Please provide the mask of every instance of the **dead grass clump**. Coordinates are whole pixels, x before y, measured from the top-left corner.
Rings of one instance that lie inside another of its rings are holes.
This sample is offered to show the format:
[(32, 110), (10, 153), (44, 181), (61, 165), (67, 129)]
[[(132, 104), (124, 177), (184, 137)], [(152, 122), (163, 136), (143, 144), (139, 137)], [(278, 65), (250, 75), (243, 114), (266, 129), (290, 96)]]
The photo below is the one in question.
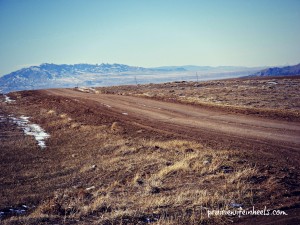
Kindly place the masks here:
[(95, 195), (96, 196), (92, 203), (90, 203), (88, 209), (88, 213), (92, 213), (96, 212), (105, 213), (111, 212), (113, 210), (113, 206), (111, 205), (112, 201), (111, 203), (110, 193), (105, 191), (101, 192), (102, 191), (98, 191)]
[(158, 146), (159, 148), (166, 149), (177, 150), (181, 152), (181, 153), (192, 152), (196, 150), (204, 149), (202, 144), (191, 141), (181, 140), (176, 139), (174, 140), (163, 141), (159, 141), (149, 140), (145, 141), (145, 145), (148, 146)]
[(97, 165), (93, 164), (91, 165), (85, 165), (80, 168), (79, 172), (82, 173), (91, 172), (97, 169)]
[(145, 182), (141, 175), (138, 173), (134, 176), (132, 183), (133, 181), (133, 185), (143, 185)]
[(162, 182), (160, 178), (156, 177), (155, 178), (149, 179), (147, 183), (146, 184), (145, 189), (145, 193), (148, 194), (157, 194), (161, 192), (162, 188)]
[(53, 197), (51, 197), (44, 201), (44, 203), (40, 205), (35, 213), (39, 212), (43, 214), (67, 216), (76, 217), (74, 216), (79, 216), (82, 211), (91, 201), (93, 197), (93, 195), (81, 188), (80, 189), (70, 190), (57, 191), (55, 192)]
[(172, 173), (180, 171), (188, 171), (190, 168), (190, 161), (198, 156), (199, 155), (188, 155), (181, 160), (174, 163), (173, 165), (167, 166), (160, 170), (157, 174), (158, 177), (162, 179), (169, 174)]
[(57, 119), (55, 118), (52, 120), (48, 121), (47, 126), (51, 127), (55, 129), (59, 128), (60, 127), (64, 127), (70, 125), (70, 121), (72, 121), (68, 118), (62, 118), (58, 117)]
[(119, 122), (114, 122), (111, 126), (111, 131), (114, 133), (122, 133), (124, 130), (125, 129), (121, 126)]
[(75, 122), (76, 123), (72, 123), (70, 127), (73, 129), (77, 129), (80, 128), (81, 125), (80, 124)]
[(61, 118), (68, 118), (68, 115), (65, 113), (63, 113), (58, 116)]
[(48, 110), (47, 114), (49, 115), (53, 115), (57, 116), (57, 114), (55, 110), (51, 109), (52, 110)]

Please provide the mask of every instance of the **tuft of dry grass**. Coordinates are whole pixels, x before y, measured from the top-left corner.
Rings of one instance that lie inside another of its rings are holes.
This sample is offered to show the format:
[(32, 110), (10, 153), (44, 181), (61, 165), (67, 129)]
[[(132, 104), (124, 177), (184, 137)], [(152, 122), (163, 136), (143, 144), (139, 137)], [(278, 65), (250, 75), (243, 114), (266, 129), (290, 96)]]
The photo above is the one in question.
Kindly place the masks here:
[(113, 124), (111, 126), (111, 131), (114, 133), (121, 133), (125, 130), (124, 129), (120, 124), (119, 122), (113, 122)]

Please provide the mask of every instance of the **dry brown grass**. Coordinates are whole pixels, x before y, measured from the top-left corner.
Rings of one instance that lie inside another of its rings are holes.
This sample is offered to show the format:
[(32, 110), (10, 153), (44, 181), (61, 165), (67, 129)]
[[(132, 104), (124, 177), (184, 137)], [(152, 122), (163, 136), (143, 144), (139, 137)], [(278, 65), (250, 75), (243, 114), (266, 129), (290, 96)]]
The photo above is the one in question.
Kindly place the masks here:
[(111, 126), (111, 131), (114, 133), (121, 133), (125, 130), (124, 129), (118, 122), (114, 122)]
[(141, 97), (158, 99), (167, 101), (171, 101), (208, 107), (216, 107), (220, 109), (227, 110), (256, 115), (280, 118), (293, 119), (299, 121), (300, 113), (300, 108), (299, 104), (300, 100), (300, 81), (299, 77), (279, 77), (273, 78), (253, 79), (234, 79), (210, 81), (198, 82), (175, 82), (160, 84), (153, 84), (139, 85), (138, 89), (133, 86), (105, 87), (97, 89), (103, 93), (138, 96)]
[[(4, 183), (1, 195), (7, 198), (1, 201), (1, 207), (20, 204), (36, 205), (25, 216), (8, 218), (4, 222), (8, 224), (21, 223), (36, 224), (42, 221), (46, 223), (69, 223), (73, 222), (95, 224), (142, 224), (150, 221), (156, 224), (222, 224), (228, 221), (227, 217), (207, 218), (207, 209), (230, 209), (232, 203), (242, 204), (246, 208), (258, 203), (264, 193), (257, 190), (266, 190), (270, 182), (275, 190), (279, 184), (266, 175), (266, 179), (258, 183), (251, 182), (251, 177), (259, 175), (259, 168), (246, 161), (240, 161), (250, 156), (242, 152), (230, 150), (216, 150), (203, 147), (202, 143), (158, 135), (151, 138), (135, 137), (122, 132), (125, 125), (121, 122), (116, 122), (116, 118), (110, 118), (96, 112), (92, 114), (77, 112), (78, 106), (77, 102), (48, 99), (44, 96), (40, 96), (42, 103), (28, 106), (25, 97), (19, 99), (19, 108), (8, 108), (12, 112), (32, 116), (32, 120), (41, 125), (51, 136), (47, 142), (48, 148), (42, 151), (37, 147), (35, 141), (28, 137), (17, 139), (13, 137), (2, 141), (5, 148), (1, 153), (6, 162), (1, 164), (7, 174), (2, 175), (1, 179)], [(82, 105), (80, 109), (84, 112), (94, 110)], [(27, 154), (23, 157), (15, 157), (15, 153), (20, 154), (25, 150)], [(132, 126), (132, 132), (136, 134), (139, 128)], [(62, 102), (59, 108), (55, 107), (58, 102), (48, 103), (52, 101)], [(35, 113), (42, 108), (41, 113)], [(9, 125), (8, 130), (13, 128)]]

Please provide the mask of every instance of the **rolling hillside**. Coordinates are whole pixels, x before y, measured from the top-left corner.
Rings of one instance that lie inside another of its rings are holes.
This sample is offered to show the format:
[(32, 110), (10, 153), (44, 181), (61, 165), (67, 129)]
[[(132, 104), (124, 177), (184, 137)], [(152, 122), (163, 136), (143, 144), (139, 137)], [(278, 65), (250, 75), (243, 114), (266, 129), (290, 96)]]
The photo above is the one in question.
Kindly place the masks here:
[(250, 75), (254, 77), (256, 76), (258, 77), (267, 76), (291, 76), (300, 75), (300, 64), (298, 64), (293, 66), (279, 67), (274, 67), (265, 69), (253, 74), (254, 75)]

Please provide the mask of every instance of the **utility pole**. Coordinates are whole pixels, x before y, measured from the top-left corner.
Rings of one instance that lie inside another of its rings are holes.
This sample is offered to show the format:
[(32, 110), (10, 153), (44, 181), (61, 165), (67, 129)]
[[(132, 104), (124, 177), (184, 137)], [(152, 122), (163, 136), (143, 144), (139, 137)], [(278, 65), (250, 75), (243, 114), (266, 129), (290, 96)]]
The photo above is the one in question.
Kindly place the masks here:
[(136, 76), (134, 77), (136, 85), (138, 85), (137, 81)]

